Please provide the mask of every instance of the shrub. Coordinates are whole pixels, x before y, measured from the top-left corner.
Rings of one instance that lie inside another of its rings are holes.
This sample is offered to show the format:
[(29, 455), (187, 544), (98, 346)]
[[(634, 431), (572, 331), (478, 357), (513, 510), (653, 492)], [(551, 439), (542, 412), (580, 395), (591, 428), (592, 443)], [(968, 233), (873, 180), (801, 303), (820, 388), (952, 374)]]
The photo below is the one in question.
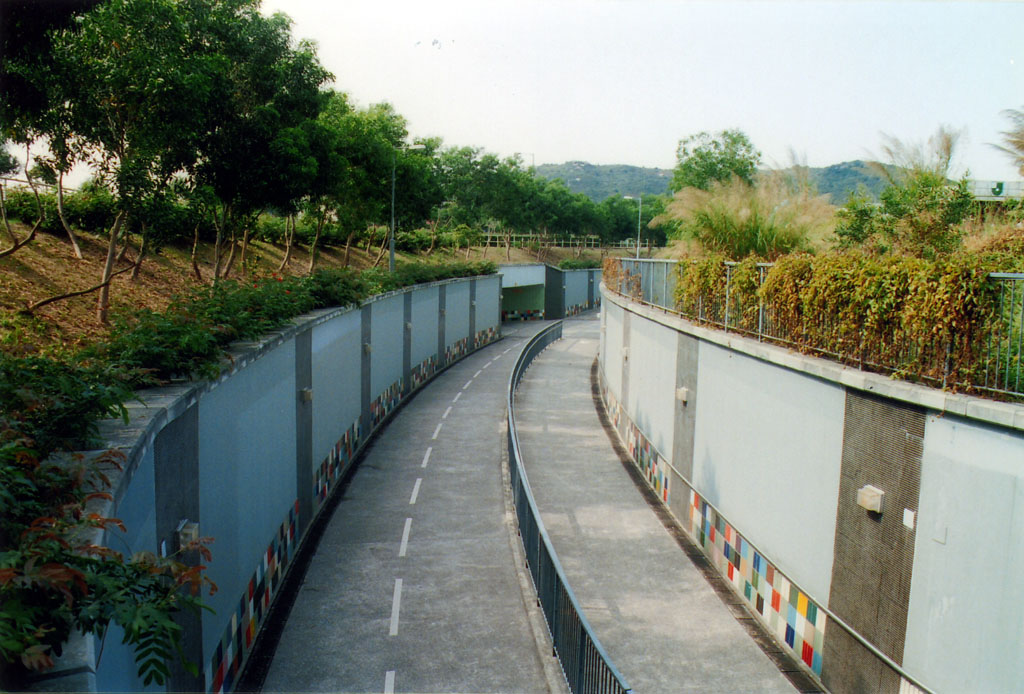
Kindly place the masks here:
[(754, 186), (736, 178), (726, 183), (712, 183), (709, 189), (687, 188), (680, 191), (667, 206), (664, 214), (652, 223), (677, 222), (682, 232), (693, 237), (708, 251), (724, 255), (731, 260), (740, 260), (751, 255), (771, 260), (791, 252), (813, 250), (812, 242), (833, 227), (833, 209), (825, 196), (817, 196), (804, 189), (793, 188), (783, 176), (768, 176)]
[(577, 259), (569, 258), (565, 258), (559, 262), (558, 266), (560, 269), (567, 270), (592, 269), (601, 267), (602, 265), (601, 261), (587, 258), (581, 258)]

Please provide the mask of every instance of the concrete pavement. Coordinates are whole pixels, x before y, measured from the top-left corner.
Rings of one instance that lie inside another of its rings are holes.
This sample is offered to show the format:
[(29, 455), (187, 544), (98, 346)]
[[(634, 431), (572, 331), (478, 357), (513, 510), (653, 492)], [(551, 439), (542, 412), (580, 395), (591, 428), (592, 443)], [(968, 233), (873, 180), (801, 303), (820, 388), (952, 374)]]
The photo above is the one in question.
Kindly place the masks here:
[(439, 376), (400, 410), (366, 452), (325, 531), (296, 598), (263, 685), (264, 692), (559, 692), (563, 685), (523, 570), (501, 462), (504, 443), (504, 397), (511, 367), (526, 339), (543, 326), (531, 323), (504, 329), (505, 339), (467, 357)]
[(559, 559), (590, 623), (617, 668), (636, 692), (794, 692), (794, 687), (755, 642), (654, 513), (616, 455), (598, 417), (591, 394), (590, 372), (599, 344), (599, 321), (591, 315), (565, 322), (563, 336), (535, 360), (525, 376), (517, 393), (517, 427), (531, 488)]
[[(504, 463), (504, 398), (511, 367), (527, 339), (547, 324), (533, 322), (503, 327), (505, 339), (474, 354), (442, 374), (402, 408), (366, 452), (328, 524), (297, 595), (263, 685), (264, 692), (565, 692), (565, 683), (555, 661), (518, 544)], [(590, 371), (600, 339), (594, 314), (565, 322), (564, 337), (539, 356), (525, 375), (517, 397), (518, 428), (531, 487), (567, 577), (600, 641), (635, 692), (793, 692), (794, 688), (677, 544), (627, 473), (603, 429), (591, 396)]]

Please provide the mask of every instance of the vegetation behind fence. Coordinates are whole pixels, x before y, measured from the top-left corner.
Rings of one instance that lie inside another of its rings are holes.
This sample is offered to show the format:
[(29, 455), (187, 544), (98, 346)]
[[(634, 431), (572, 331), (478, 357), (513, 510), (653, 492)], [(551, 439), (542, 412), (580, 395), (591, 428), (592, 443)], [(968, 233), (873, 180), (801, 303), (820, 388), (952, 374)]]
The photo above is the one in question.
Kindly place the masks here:
[(771, 265), (752, 258), (732, 264), (719, 255), (677, 265), (674, 296), (668, 301), (651, 302), (644, 294), (644, 274), (653, 272), (653, 266), (642, 261), (607, 259), (604, 274), (606, 285), (635, 299), (656, 303), (691, 319), (832, 358), (850, 365), (940, 387), (1018, 397), (1024, 394), (1024, 371), (1020, 362), (1024, 340), (1024, 275), (999, 271), (1024, 269), (1024, 258), (1002, 254), (955, 254), (932, 260), (901, 256), (874, 256), (853, 252), (814, 256), (799, 254), (784, 256)]

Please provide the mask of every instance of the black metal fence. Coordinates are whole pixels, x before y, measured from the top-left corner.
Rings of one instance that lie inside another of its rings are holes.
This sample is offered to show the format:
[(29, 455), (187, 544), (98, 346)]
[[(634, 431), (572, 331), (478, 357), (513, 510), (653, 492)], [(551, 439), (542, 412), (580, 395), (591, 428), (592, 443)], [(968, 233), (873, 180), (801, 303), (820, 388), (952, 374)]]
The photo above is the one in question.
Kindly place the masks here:
[(533, 359), (549, 345), (562, 337), (562, 322), (558, 321), (534, 336), (522, 350), (512, 371), (507, 395), (508, 441), (510, 479), (521, 537), (528, 565), (552, 640), (555, 651), (570, 689), (575, 694), (624, 694), (632, 691), (610, 660), (594, 634), (569, 586), (540, 516), (526, 476), (515, 425), (514, 393)]
[[(618, 282), (610, 289), (639, 301), (715, 327), (830, 357), (859, 367), (918, 379), (939, 387), (954, 387), (1001, 396), (1019, 397), (1024, 395), (1024, 273), (991, 273), (987, 279), (993, 284), (991, 314), (980, 344), (954, 346), (952, 341), (936, 339), (923, 342), (919, 340), (901, 340), (896, 331), (885, 339), (869, 344), (857, 334), (828, 329), (836, 317), (825, 315), (813, 316), (817, 335), (834, 335), (829, 344), (811, 344), (801, 335), (792, 331), (792, 321), (784, 318), (793, 308), (759, 301), (749, 306), (734, 289), (733, 274), (734, 263), (725, 263), (722, 270), (724, 277), (720, 291), (699, 297), (695, 304), (683, 310), (677, 300), (678, 261), (622, 259)], [(755, 282), (759, 290), (771, 267), (771, 263), (759, 263)], [(951, 364), (965, 352), (971, 353), (970, 363), (951, 370)]]

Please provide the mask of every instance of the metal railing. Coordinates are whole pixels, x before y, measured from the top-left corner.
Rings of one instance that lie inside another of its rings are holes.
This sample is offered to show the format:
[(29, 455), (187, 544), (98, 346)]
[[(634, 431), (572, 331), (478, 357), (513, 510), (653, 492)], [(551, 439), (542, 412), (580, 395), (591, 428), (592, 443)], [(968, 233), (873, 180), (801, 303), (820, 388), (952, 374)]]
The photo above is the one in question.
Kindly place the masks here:
[[(810, 351), (860, 368), (915, 377), (929, 384), (945, 388), (950, 386), (998, 395), (1019, 397), (1024, 393), (1024, 273), (993, 273), (989, 275), (995, 299), (981, 345), (969, 345), (971, 364), (951, 371), (951, 364), (965, 345), (955, 347), (949, 340), (901, 341), (897, 334), (875, 344), (868, 344), (860, 335), (828, 327), (838, 322), (834, 316), (813, 316), (817, 333), (835, 335), (831, 345), (811, 344), (800, 334), (794, 334), (785, 317), (792, 307), (770, 305), (761, 300), (755, 305), (744, 305), (734, 291), (732, 274), (736, 263), (725, 263), (725, 279), (721, 293), (700, 298), (689, 310), (681, 310), (676, 300), (677, 261), (620, 259), (622, 271), (617, 285), (608, 288), (633, 299), (705, 324), (744, 334), (757, 339)], [(760, 262), (757, 266), (756, 286), (760, 289), (772, 265)]]
[(515, 424), (514, 394), (531, 361), (548, 346), (562, 337), (562, 322), (559, 321), (535, 335), (522, 350), (513, 368), (507, 394), (508, 444), (510, 479), (520, 532), (528, 566), (558, 659), (570, 689), (575, 694), (626, 694), (632, 691), (610, 660), (591, 628), (567, 581), (540, 516), (526, 476)]

